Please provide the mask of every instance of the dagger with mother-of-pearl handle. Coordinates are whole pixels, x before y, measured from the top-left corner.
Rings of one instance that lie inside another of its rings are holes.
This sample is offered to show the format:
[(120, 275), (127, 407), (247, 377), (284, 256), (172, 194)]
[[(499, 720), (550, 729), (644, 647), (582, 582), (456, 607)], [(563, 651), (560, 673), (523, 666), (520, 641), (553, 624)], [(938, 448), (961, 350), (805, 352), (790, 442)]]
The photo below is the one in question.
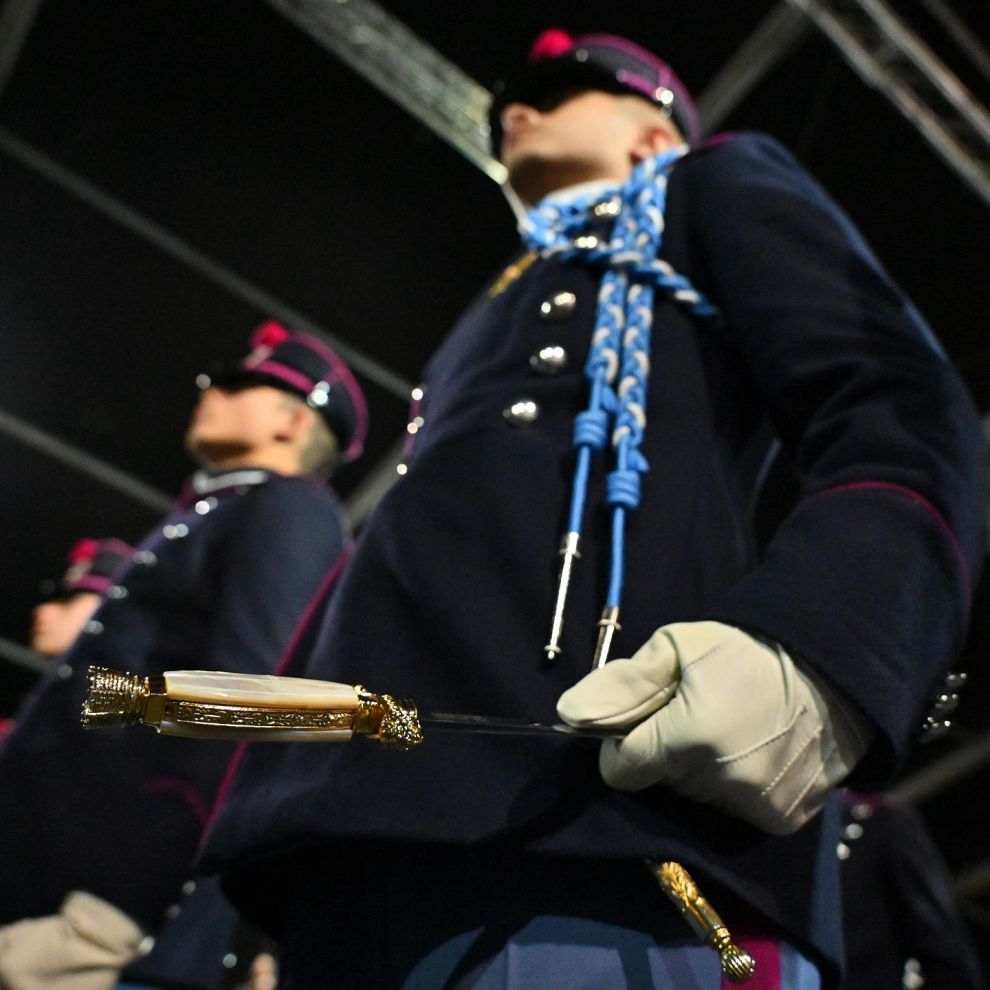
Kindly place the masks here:
[(188, 670), (170, 671), (153, 678), (93, 667), (90, 671), (90, 692), (83, 709), (82, 724), (89, 728), (113, 725), (146, 724), (165, 734), (201, 738), (240, 739), (282, 741), (347, 742), (355, 735), (365, 735), (390, 747), (408, 749), (422, 741), (422, 729), (517, 736), (580, 736), (598, 739), (624, 734), (624, 730), (578, 729), (561, 723), (537, 723), (498, 717), (445, 713), (421, 714), (411, 701), (365, 691), (361, 686), (291, 677)]

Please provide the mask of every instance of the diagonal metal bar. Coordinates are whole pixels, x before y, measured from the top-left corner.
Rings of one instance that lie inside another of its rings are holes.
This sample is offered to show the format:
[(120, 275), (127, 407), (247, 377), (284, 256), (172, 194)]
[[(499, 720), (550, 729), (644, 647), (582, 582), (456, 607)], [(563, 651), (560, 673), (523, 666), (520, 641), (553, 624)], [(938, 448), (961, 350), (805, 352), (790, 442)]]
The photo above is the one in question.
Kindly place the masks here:
[(813, 29), (811, 21), (800, 11), (784, 0), (779, 0), (777, 5), (746, 39), (698, 98), (697, 105), (702, 131), (710, 135), (772, 68), (804, 40)]
[(383, 364), (339, 338), (318, 323), (277, 297), (256, 285), (154, 221), (99, 188), (4, 128), (0, 128), (0, 150), (26, 168), (45, 178), (88, 206), (242, 301), (262, 312), (297, 328), (306, 330), (324, 338), (355, 371), (405, 402), (412, 386), (410, 382)]
[(492, 94), (372, 0), (265, 0), (268, 4), (305, 31), (383, 93), (436, 133), (498, 183), (505, 183), (506, 169), (490, 154), (488, 116)]
[(883, 0), (787, 0), (796, 7), (805, 12), (838, 49), (849, 64), (866, 83), (884, 95), (946, 162), (986, 204), (990, 206), (990, 116), (948, 68)]
[(960, 747), (918, 771), (890, 789), (889, 794), (892, 799), (905, 803), (920, 803), (955, 784), (983, 767), (990, 759), (990, 731), (975, 740)]
[(17, 441), (66, 465), (87, 476), (160, 513), (169, 512), (174, 500), (156, 488), (84, 450), (43, 430), (36, 426), (8, 412), (0, 410), (0, 432)]
[(0, 94), (4, 90), (18, 59), (43, 0), (7, 0), (0, 8)]
[(0, 636), (0, 659), (5, 660), (12, 664), (37, 673), (43, 673), (50, 669), (52, 662), (40, 654), (16, 642)]
[(386, 453), (353, 491), (346, 501), (345, 506), (349, 520), (355, 529), (360, 528), (385, 494), (399, 478), (398, 469), (402, 459), (407, 438), (404, 434)]
[(990, 860), (983, 860), (976, 865), (957, 875), (953, 880), (953, 891), (956, 896), (962, 898), (973, 898), (981, 895), (990, 889)]
[(945, 0), (921, 0), (922, 4), (941, 25), (947, 33), (988, 81), (990, 81), (990, 53), (961, 18)]

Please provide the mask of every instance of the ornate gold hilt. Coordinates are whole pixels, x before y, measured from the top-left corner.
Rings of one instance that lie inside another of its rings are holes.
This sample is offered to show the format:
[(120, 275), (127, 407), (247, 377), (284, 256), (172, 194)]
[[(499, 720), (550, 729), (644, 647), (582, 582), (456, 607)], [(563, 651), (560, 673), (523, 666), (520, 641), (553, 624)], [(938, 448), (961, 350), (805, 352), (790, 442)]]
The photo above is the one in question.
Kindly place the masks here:
[(92, 666), (89, 671), (89, 693), (83, 707), (82, 724), (88, 728), (144, 724), (164, 734), (201, 738), (270, 740), (277, 741), (349, 741), (353, 735), (364, 735), (394, 749), (410, 749), (423, 741), (416, 705), (407, 700), (372, 693), (359, 686), (296, 678), (203, 671), (172, 671), (156, 677), (146, 677)]
[(756, 964), (752, 956), (733, 942), (730, 934), (719, 916), (701, 893), (689, 873), (678, 863), (646, 860), (646, 866), (661, 888), (677, 906), (681, 913), (702, 940), (718, 953), (722, 972), (729, 981), (740, 984), (748, 981), (755, 974)]

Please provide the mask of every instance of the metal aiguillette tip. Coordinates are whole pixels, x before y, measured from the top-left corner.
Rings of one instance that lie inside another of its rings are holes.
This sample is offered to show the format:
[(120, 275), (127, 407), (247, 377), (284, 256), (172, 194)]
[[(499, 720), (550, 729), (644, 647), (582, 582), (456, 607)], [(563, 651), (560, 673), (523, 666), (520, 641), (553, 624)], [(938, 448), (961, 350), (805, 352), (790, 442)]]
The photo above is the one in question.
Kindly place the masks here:
[(82, 709), (82, 725), (86, 728), (133, 725), (143, 721), (146, 700), (149, 692), (148, 678), (100, 667), (90, 667), (88, 679), (89, 685), (88, 695)]
[(592, 670), (603, 667), (609, 659), (612, 641), (616, 632), (622, 628), (618, 621), (620, 611), (618, 606), (606, 606), (597, 625), (599, 629)]
[(551, 633), (549, 641), (544, 650), (549, 660), (553, 660), (563, 652), (560, 643), (563, 627), (564, 613), (574, 560), (580, 558), (579, 545), (581, 535), (573, 530), (564, 535), (559, 553), (562, 559)]

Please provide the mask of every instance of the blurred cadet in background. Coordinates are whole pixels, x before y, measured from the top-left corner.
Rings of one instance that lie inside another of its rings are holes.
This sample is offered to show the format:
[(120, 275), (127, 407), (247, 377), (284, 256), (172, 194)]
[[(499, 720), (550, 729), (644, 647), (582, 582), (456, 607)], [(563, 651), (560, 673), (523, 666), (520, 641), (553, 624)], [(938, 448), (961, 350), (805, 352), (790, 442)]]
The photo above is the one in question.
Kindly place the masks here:
[(56, 658), (68, 650), (101, 603), (103, 595), (112, 584), (114, 577), (130, 563), (135, 549), (121, 539), (82, 539), (68, 553), (68, 569), (33, 610), (30, 643), (32, 649), (46, 657)]
[[(227, 974), (220, 959), (235, 916), (216, 896), (199, 894), (191, 865), (234, 747), (130, 733), (86, 733), (79, 716), (91, 664), (147, 675), (188, 667), (272, 673), (305, 611), (325, 599), (348, 555), (350, 539), (337, 499), (324, 483), (337, 464), (358, 455), (368, 428), (365, 400), (351, 373), (321, 339), (268, 323), (253, 334), (251, 354), (219, 375), (197, 380), (202, 391), (186, 435), (187, 449), (202, 466), (186, 484), (172, 513), (137, 546), (125, 567), (115, 575), (76, 641), (29, 699), (0, 752), (0, 983), (3, 990), (105, 990), (116, 985), (121, 969), (143, 956), (129, 973), (130, 985), (216, 987)], [(148, 956), (155, 932), (184, 913), (181, 902), (191, 894), (199, 916), (189, 938)], [(149, 441), (156, 441), (155, 424), (149, 424)]]

